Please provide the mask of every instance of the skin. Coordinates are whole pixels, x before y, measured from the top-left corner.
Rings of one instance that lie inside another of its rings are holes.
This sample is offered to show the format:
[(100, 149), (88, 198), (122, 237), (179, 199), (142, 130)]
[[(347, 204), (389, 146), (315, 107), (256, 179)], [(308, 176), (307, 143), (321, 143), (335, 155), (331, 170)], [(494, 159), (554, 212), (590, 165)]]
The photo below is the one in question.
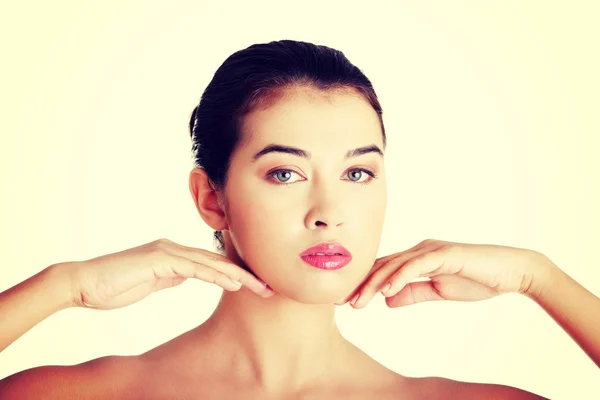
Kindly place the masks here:
[[(211, 191), (205, 173), (195, 168), (190, 175), (190, 190), (201, 217), (213, 229), (223, 231), (227, 257), (251, 271), (273, 288), (275, 295), (265, 300), (246, 290), (224, 293), (213, 315), (189, 337), (191, 343), (198, 335), (198, 345), (188, 346), (195, 360), (207, 348), (220, 348), (218, 366), (230, 381), (245, 382), (269, 393), (296, 391), (328, 381), (335, 376), (339, 379), (352, 379), (342, 367), (350, 362), (366, 362), (366, 355), (344, 339), (336, 326), (334, 302), (351, 293), (370, 271), (376, 258), (385, 216), (387, 196), (383, 157), (375, 152), (344, 160), (347, 150), (374, 144), (384, 151), (382, 134), (377, 115), (366, 99), (353, 92), (323, 92), (307, 87), (288, 89), (286, 95), (268, 108), (254, 111), (246, 117), (242, 130), (245, 143), (233, 153), (225, 194), (222, 198)], [(352, 261), (342, 269), (331, 271), (319, 270), (303, 262), (298, 254), (312, 246), (325, 241), (338, 241), (352, 253)], [(253, 163), (252, 156), (271, 143), (301, 148), (311, 154), (310, 160), (289, 154), (268, 153)], [(353, 172), (354, 168), (364, 168), (376, 174), (375, 180), (364, 172)], [(283, 171), (269, 178), (268, 173), (281, 168), (293, 170), (290, 174)], [(375, 364), (372, 360), (364, 364), (371, 367)]]
[[(509, 386), (457, 381), (439, 377), (412, 378), (400, 375), (380, 364), (342, 337), (334, 320), (335, 304), (347, 302), (356, 292), (362, 295), (354, 307), (363, 308), (387, 280), (394, 283), (386, 301), (392, 307), (450, 296), (458, 278), (432, 276), (431, 268), (443, 275), (439, 265), (460, 266), (467, 279), (478, 279), (478, 272), (491, 270), (474, 267), (482, 260), (476, 246), (429, 240), (409, 250), (376, 260), (387, 200), (383, 158), (374, 152), (344, 161), (342, 156), (350, 149), (373, 144), (384, 150), (378, 117), (366, 100), (351, 92), (322, 92), (306, 87), (292, 89), (272, 106), (249, 114), (243, 127), (244, 142), (234, 153), (225, 193), (213, 193), (203, 171), (195, 168), (190, 175), (190, 190), (200, 215), (211, 228), (223, 231), (227, 257), (267, 283), (276, 293), (267, 299), (243, 287), (237, 291), (224, 291), (216, 310), (205, 323), (139, 356), (106, 356), (73, 366), (43, 366), (20, 372), (0, 384), (0, 392), (16, 399), (34, 398), (41, 392), (49, 399), (87, 398), (91, 399), (152, 398), (339, 399), (377, 398), (382, 399), (542, 399), (538, 396)], [(323, 241), (338, 241), (352, 253), (353, 260), (341, 270), (323, 271), (307, 265), (297, 256), (305, 249)], [(58, 269), (49, 269), (38, 286), (27, 286), (29, 293), (46, 293), (52, 287), (56, 296), (68, 291), (58, 285), (65, 280)], [(271, 143), (297, 147), (312, 153), (310, 160), (287, 154), (271, 153), (252, 163), (253, 155)], [(561, 322), (567, 311), (548, 306), (555, 294), (539, 295), (540, 301)], [(574, 297), (573, 305), (593, 301), (573, 285), (565, 298)], [(406, 282), (419, 274), (438, 279), (435, 293), (428, 284)], [(589, 327), (585, 330), (569, 329), (586, 344), (596, 336)], [(474, 287), (472, 282), (458, 294), (489, 295), (488, 289)], [(513, 250), (500, 246), (493, 259), (500, 263)], [(378, 176), (374, 180), (354, 169), (363, 167)], [(291, 169), (293, 173), (267, 176), (276, 169)], [(589, 348), (591, 354), (598, 354), (596, 344)], [(353, 181), (371, 181), (365, 186)], [(507, 274), (516, 280), (521, 274)], [(530, 265), (528, 257), (518, 257)], [(449, 251), (454, 248), (473, 251)]]

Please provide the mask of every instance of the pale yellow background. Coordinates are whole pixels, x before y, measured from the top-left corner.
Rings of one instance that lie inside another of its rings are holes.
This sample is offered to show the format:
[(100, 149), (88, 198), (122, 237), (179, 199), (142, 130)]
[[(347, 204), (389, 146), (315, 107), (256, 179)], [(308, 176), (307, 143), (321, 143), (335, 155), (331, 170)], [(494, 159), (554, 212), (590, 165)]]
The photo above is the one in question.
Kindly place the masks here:
[[(192, 166), (187, 125), (191, 111), (217, 68), (231, 53), (255, 43), (290, 38), (339, 48), (371, 79), (383, 105), (389, 145), (386, 159), (389, 181), (389, 206), (380, 255), (407, 249), (426, 238), (525, 247), (542, 252), (593, 293), (600, 294), (599, 236), (600, 128), (599, 6), (597, 2), (447, 1), (432, 2), (328, 1), (280, 2), (128, 1), (109, 1), (17, 1), (2, 5), (0, 27), (2, 61), (0, 78), (1, 244), (0, 290), (7, 289), (55, 262), (87, 259), (129, 248), (163, 237), (190, 246), (212, 250), (212, 230), (205, 226), (194, 206), (188, 188), (188, 174)], [(560, 327), (535, 303), (515, 293), (476, 303), (433, 302), (395, 309), (387, 308), (380, 294), (364, 309), (338, 308), (339, 327), (350, 339), (384, 365), (408, 376), (442, 376), (465, 381), (499, 383), (518, 387), (555, 399), (600, 399), (600, 371)], [(216, 306), (221, 288), (199, 281), (188, 281), (180, 287), (155, 294), (129, 307), (112, 311), (71, 309), (59, 312), (39, 324), (0, 354), (0, 377), (40, 365), (69, 365), (110, 354), (139, 354), (203, 322)]]

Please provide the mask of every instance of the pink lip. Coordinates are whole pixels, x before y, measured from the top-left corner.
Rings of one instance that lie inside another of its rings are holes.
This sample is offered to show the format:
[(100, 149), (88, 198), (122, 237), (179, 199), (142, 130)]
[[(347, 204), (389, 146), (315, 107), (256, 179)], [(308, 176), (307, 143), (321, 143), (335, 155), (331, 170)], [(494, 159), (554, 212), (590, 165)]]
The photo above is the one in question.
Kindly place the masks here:
[(351, 255), (349, 251), (343, 246), (336, 242), (331, 243), (321, 243), (313, 247), (307, 249), (299, 255), (301, 256), (312, 255), (316, 253), (324, 253), (327, 255), (333, 255), (340, 254), (344, 256), (350, 257)]
[[(317, 268), (329, 270), (335, 270), (341, 268), (349, 263), (352, 258), (350, 252), (339, 243), (323, 243), (310, 248), (301, 253), (300, 256), (306, 263)], [(323, 253), (326, 255), (317, 255), (314, 253)]]
[(334, 270), (342, 268), (350, 262), (352, 258), (348, 256), (331, 256), (309, 255), (304, 255), (306, 256), (301, 256), (302, 260), (312, 266), (320, 269), (329, 270)]

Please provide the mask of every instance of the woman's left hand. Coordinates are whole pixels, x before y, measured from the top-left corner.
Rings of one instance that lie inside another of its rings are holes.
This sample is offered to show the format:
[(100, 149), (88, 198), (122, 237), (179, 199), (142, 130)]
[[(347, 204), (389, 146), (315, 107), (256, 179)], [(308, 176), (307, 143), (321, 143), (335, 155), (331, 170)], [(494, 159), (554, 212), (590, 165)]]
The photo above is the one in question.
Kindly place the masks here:
[[(365, 307), (378, 291), (383, 291), (386, 285), (391, 285), (384, 294), (387, 305), (392, 308), (433, 300), (475, 301), (491, 298), (504, 293), (520, 293), (534, 298), (539, 289), (536, 285), (536, 277), (543, 272), (545, 255), (532, 250), (496, 245), (459, 243), (428, 239), (410, 249), (377, 259), (368, 275), (358, 287), (348, 296), (334, 304), (341, 305), (359, 296), (353, 307), (360, 308)], [(428, 281), (410, 282), (420, 277), (428, 277)]]

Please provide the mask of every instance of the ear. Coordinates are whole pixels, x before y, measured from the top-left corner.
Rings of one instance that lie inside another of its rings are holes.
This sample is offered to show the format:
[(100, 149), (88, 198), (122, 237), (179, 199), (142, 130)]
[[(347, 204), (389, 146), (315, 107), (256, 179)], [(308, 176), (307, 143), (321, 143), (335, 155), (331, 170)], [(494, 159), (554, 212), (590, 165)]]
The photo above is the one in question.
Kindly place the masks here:
[(217, 194), (209, 184), (209, 179), (205, 171), (200, 168), (195, 168), (190, 172), (189, 183), (189, 188), (195, 203), (197, 209), (205, 223), (215, 230), (228, 230), (227, 219), (222, 204), (219, 203)]

